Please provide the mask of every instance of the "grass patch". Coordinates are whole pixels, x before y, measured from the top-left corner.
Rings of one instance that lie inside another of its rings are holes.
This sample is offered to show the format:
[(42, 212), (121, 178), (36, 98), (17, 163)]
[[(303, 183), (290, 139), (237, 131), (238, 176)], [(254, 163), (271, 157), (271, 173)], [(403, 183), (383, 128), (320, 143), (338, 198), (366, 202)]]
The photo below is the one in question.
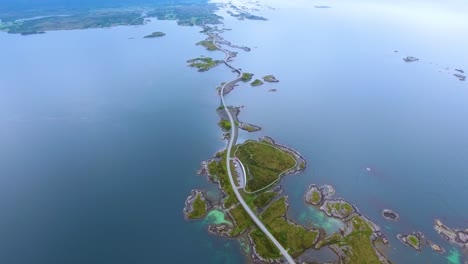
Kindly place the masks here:
[(251, 81), (254, 74), (250, 73), (243, 73), (242, 77), (241, 78), (242, 81), (247, 82)]
[(206, 213), (206, 203), (202, 198), (201, 194), (197, 194), (197, 196), (193, 204), (193, 211), (187, 216), (191, 219), (195, 219), (202, 218)]
[(230, 121), (226, 120), (221, 120), (218, 124), (224, 132), (225, 131), (230, 131), (232, 126), (231, 125)]
[(207, 50), (212, 51), (218, 50), (218, 48), (214, 45), (212, 41), (205, 40), (201, 41), (195, 44), (198, 45), (205, 47)]
[(350, 215), (354, 210), (352, 206), (349, 203), (340, 201), (333, 202), (329, 201), (327, 205), (327, 210), (331, 215), (334, 208), (334, 211), (335, 209), (337, 213), (343, 217), (346, 217)]
[(239, 145), (235, 154), (242, 162), (246, 169), (247, 173), (247, 184), (246, 189), (249, 191), (256, 191), (272, 183), (278, 179), (279, 174), (294, 166), (295, 164), (295, 160), (292, 155), (274, 147), (274, 146), (253, 141), (249, 141), (241, 145)]
[(253, 205), (258, 208), (262, 208), (266, 206), (277, 194), (276, 192), (262, 192), (262, 193), (255, 197), (253, 201)]
[(312, 194), (312, 201), (310, 201), (314, 204), (316, 204), (320, 202), (321, 198), (320, 192), (318, 191), (314, 191)]
[(287, 210), (286, 203), (286, 198), (282, 197), (271, 204), (261, 215), (262, 220), (270, 231), (275, 237), (289, 252), (293, 257), (297, 257), (305, 251), (313, 246), (316, 239), (320, 232), (314, 230), (310, 231), (301, 226), (290, 223), (284, 218)]
[(263, 84), (263, 81), (259, 80), (261, 79), (257, 79), (255, 80), (249, 85), (254, 86), (259, 86)]
[(224, 200), (224, 207), (227, 208), (237, 203), (238, 203), (238, 201), (230, 184), (230, 183), (225, 166), (225, 162), (226, 155), (224, 151), (221, 158), (221, 161), (212, 161), (208, 166), (208, 167), (210, 174), (215, 175), (213, 180), (217, 181), (221, 184), (220, 185), (224, 192), (227, 196)]
[(269, 259), (277, 259), (281, 257), (281, 255), (279, 251), (269, 238), (265, 236), (265, 234), (256, 228), (250, 233), (250, 236), (254, 242), (257, 253), (264, 258)]
[(419, 248), (420, 241), (419, 240), (416, 236), (412, 235), (408, 235), (407, 238), (407, 240), (413, 247), (418, 248)]
[(230, 214), (236, 224), (236, 228), (232, 231), (230, 235), (232, 236), (236, 236), (242, 234), (246, 230), (253, 225), (253, 223), (246, 211), (245, 211), (241, 205), (238, 205), (229, 211)]

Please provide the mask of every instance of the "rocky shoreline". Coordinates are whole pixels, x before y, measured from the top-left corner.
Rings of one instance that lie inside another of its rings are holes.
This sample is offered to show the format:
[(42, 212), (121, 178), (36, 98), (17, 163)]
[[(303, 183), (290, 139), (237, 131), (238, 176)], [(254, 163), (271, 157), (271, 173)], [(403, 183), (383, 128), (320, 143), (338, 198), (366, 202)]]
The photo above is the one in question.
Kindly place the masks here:
[(442, 238), (451, 243), (457, 245), (463, 249), (466, 254), (468, 254), (468, 229), (463, 230), (453, 229), (450, 228), (442, 223), (442, 221), (438, 219), (435, 220), (434, 228), (436, 231)]
[[(184, 214), (184, 218), (187, 220), (193, 220), (203, 218), (206, 214), (206, 212), (211, 208), (210, 204), (205, 197), (204, 193), (200, 190), (196, 189), (193, 189), (190, 194), (187, 198), (185, 202), (185, 206), (183, 210)], [(205, 204), (205, 212), (202, 216), (192, 217), (191, 215), (194, 211), (194, 204), (196, 200), (199, 197)]]
[(299, 152), (291, 148), (284, 145), (278, 144), (275, 140), (270, 137), (266, 136), (263, 137), (259, 139), (261, 142), (265, 142), (270, 144), (280, 149), (293, 155), (296, 160), (297, 163), (295, 167), (283, 173), (283, 176), (294, 174), (298, 173), (305, 170), (307, 166), (307, 162), (306, 161)]

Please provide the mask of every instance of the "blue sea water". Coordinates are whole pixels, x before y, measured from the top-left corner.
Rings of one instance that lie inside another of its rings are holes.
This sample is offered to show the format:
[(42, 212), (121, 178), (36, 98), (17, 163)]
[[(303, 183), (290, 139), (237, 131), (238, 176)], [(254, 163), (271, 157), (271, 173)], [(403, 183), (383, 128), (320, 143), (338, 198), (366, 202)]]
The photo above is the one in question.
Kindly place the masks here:
[[(157, 21), (144, 26), (103, 29), (49, 32), (45, 34), (27, 37), (0, 33), (0, 48), (3, 52), (0, 68), (0, 224), (0, 262), (12, 264), (41, 263), (159, 263), (164, 262), (183, 263), (188, 259), (211, 263), (240, 263), (244, 259), (238, 242), (213, 236), (207, 233), (208, 221), (185, 222), (182, 211), (185, 200), (193, 187), (216, 191), (216, 187), (208, 183), (205, 178), (195, 175), (200, 163), (224, 146), (217, 125), (216, 108), (219, 102), (214, 87), (231, 75), (223, 69), (214, 69), (208, 74), (201, 74), (186, 66), (186, 60), (196, 56), (210, 54), (194, 44), (201, 39), (199, 28), (180, 27), (174, 22)], [(155, 31), (167, 32), (166, 37), (158, 39), (143, 39), (143, 36)], [(215, 58), (222, 58), (222, 54), (214, 54)]]
[[(185, 222), (182, 213), (183, 202), (193, 187), (216, 191), (216, 187), (195, 174), (200, 162), (224, 146), (219, 129), (215, 110), (219, 102), (214, 87), (235, 75), (221, 66), (201, 74), (185, 66), (186, 59), (202, 55), (223, 58), (223, 53), (210, 53), (193, 44), (204, 38), (198, 28), (178, 27), (175, 22), (156, 21), (144, 26), (51, 32), (25, 37), (0, 33), (1, 64), (0, 73), (0, 263), (147, 263), (164, 262), (239, 263), (245, 261), (239, 242), (209, 235), (206, 230), (210, 218), (201, 221)], [(269, 21), (239, 21), (220, 11), (229, 30), (222, 35), (233, 43), (252, 47), (252, 52), (240, 52), (233, 64), (258, 76), (274, 74), (281, 82), (254, 88), (247, 85), (238, 86), (226, 99), (234, 105), (244, 105), (240, 119), (264, 127), (261, 133), (240, 135), (241, 139), (267, 135), (300, 151), (310, 165), (304, 173), (285, 178), (282, 183), (291, 205), (289, 215), (301, 223), (320, 225), (332, 232), (340, 225), (303, 204), (303, 196), (309, 184), (332, 184), (336, 189), (336, 195), (356, 204), (360, 211), (381, 226), (390, 241), (389, 256), (396, 263), (456, 263), (464, 257), (459, 249), (443, 242), (431, 227), (435, 218), (442, 219), (448, 226), (468, 228), (468, 177), (468, 133), (467, 116), (468, 84), (453, 77), (454, 68), (468, 69), (468, 38), (460, 32), (468, 32), (467, 5), (459, 0), (443, 3), (419, 1), (332, 1), (263, 1), (276, 9), (261, 9), (257, 12)], [(400, 244), (395, 234), (419, 231), (448, 250), (442, 257), (425, 248), (421, 255)], [(400, 212), (401, 222), (389, 223), (379, 215), (384, 207)], [(167, 32), (166, 38), (148, 40), (141, 37), (155, 31)], [(404, 56), (417, 56), (420, 62), (403, 63)], [(316, 9), (314, 5), (330, 5), (330, 9)], [(268, 93), (269, 88), (278, 88), (277, 93)]]

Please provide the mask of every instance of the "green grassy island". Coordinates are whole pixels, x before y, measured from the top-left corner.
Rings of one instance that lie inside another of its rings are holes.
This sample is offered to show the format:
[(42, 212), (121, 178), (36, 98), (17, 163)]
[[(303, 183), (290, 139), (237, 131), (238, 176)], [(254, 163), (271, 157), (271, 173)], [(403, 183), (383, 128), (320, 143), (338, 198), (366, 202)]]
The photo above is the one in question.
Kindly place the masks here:
[(242, 81), (247, 82), (251, 81), (254, 74), (250, 73), (243, 73), (241, 79)]
[(207, 210), (207, 206), (205, 201), (203, 199), (201, 194), (197, 194), (197, 195), (193, 203), (193, 209), (188, 216), (191, 219), (198, 219), (204, 216), (205, 216)]
[(146, 38), (156, 38), (165, 36), (166, 34), (162, 32), (154, 32), (151, 34), (143, 37)]
[(251, 192), (259, 190), (270, 185), (278, 180), (282, 173), (294, 167), (296, 162), (292, 155), (272, 145), (261, 142), (252, 141), (248, 141), (242, 145), (238, 145), (236, 150), (235, 155), (241, 160), (247, 171), (247, 183), (246, 190)]
[(214, 45), (212, 41), (205, 40), (201, 41), (195, 44), (198, 45), (205, 47), (207, 50), (212, 51), (218, 50), (218, 48)]
[(251, 86), (259, 86), (263, 84), (263, 81), (262, 81), (258, 79), (254, 80), (251, 84)]
[(223, 61), (217, 60), (213, 60), (212, 58), (208, 57), (199, 57), (187, 61), (188, 64), (189, 62), (189, 66), (197, 68), (199, 72), (207, 71), (212, 68), (216, 66), (222, 62)]

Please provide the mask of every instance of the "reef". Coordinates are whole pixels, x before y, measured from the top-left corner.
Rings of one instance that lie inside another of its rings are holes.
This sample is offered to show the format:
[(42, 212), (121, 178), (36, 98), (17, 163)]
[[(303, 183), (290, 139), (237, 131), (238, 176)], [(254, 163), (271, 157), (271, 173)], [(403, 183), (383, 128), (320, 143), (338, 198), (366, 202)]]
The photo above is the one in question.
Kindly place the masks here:
[(442, 223), (442, 221), (436, 218), (434, 227), (436, 231), (442, 238), (451, 243), (459, 246), (468, 252), (468, 229), (462, 230), (456, 229), (452, 229)]

